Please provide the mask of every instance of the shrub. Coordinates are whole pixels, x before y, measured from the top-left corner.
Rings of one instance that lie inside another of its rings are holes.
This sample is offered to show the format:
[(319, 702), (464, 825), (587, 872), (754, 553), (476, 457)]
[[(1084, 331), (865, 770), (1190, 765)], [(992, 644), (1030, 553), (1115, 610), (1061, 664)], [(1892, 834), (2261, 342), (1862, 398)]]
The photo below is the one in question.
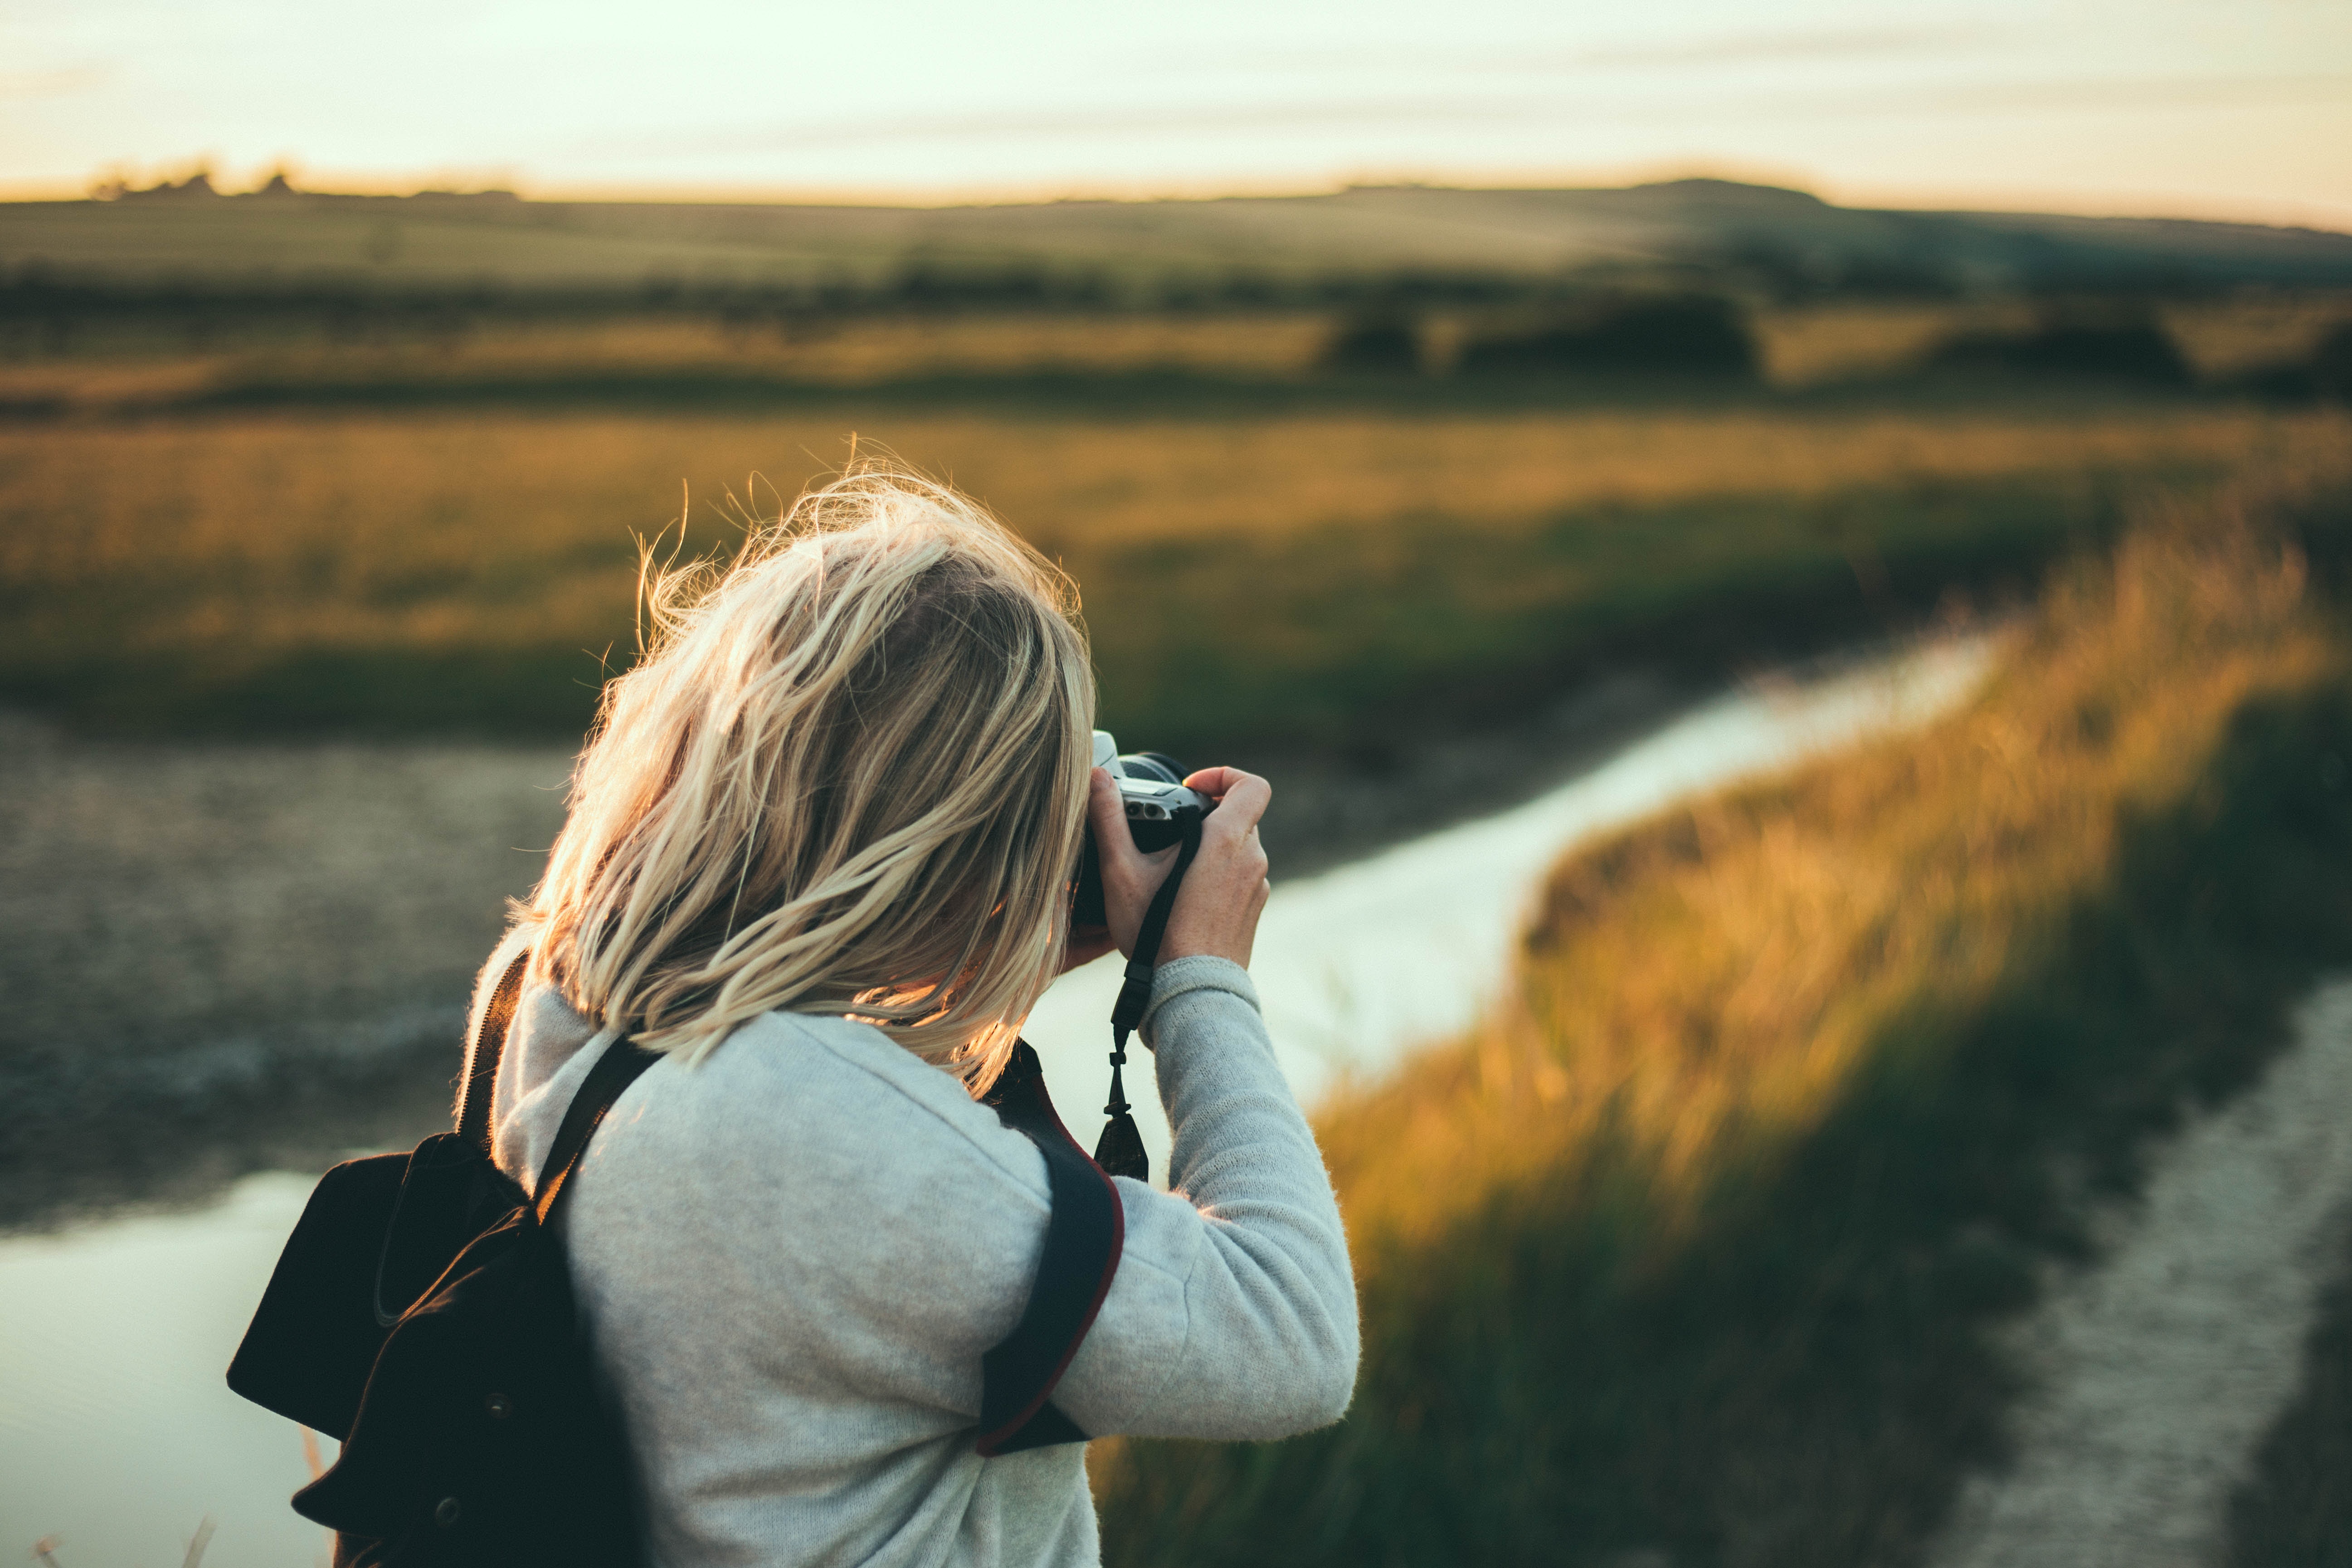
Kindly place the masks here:
[(2186, 386), (2194, 379), (2190, 367), (2161, 324), (2146, 311), (2080, 315), (2060, 312), (2048, 315), (2032, 329), (2021, 332), (1966, 334), (1948, 342), (1932, 358), (1933, 367), (2038, 376), (2100, 378), (2165, 386)]
[(1356, 317), (1342, 322), (1321, 355), (1320, 367), (1329, 373), (1405, 376), (1420, 373), (1421, 351), (1418, 331), (1411, 319), (1391, 313), (1373, 313)]
[(1727, 300), (1706, 295), (1614, 301), (1522, 331), (1474, 338), (1465, 344), (1457, 363), (1458, 374), (1528, 375), (1655, 374), (1754, 377), (1760, 364), (1757, 346), (1742, 313)]
[(2247, 378), (2246, 388), (2259, 395), (2287, 402), (2352, 402), (2352, 322), (2345, 322), (2323, 336), (2304, 359), (2260, 369)]

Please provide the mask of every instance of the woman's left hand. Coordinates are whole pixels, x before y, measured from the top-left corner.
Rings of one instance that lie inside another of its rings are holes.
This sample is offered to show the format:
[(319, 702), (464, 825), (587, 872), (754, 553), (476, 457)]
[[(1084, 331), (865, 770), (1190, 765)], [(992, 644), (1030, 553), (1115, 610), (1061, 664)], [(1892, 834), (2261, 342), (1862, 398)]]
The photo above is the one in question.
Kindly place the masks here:
[(1096, 844), (1108, 924), (1100, 926), (1071, 925), (1063, 973), (1113, 952), (1131, 952), (1146, 909), (1177, 858), (1174, 846), (1148, 854), (1137, 847), (1128, 826), (1118, 785), (1108, 770), (1097, 767), (1089, 777), (1088, 830)]
[[(1119, 949), (1117, 935), (1108, 925), (1085, 925), (1072, 921), (1067, 929), (1066, 951), (1060, 973), (1065, 973)], [(1097, 767), (1090, 773), (1088, 804), (1089, 836), (1114, 821), (1123, 830), (1124, 815), (1115, 783), (1107, 770)]]

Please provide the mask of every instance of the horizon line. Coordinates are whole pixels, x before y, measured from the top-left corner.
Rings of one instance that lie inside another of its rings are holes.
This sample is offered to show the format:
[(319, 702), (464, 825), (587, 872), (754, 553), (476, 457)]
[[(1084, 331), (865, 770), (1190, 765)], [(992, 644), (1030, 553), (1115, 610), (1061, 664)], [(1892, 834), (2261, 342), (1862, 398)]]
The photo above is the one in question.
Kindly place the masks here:
[[(297, 195), (332, 197), (501, 195), (548, 205), (858, 207), (908, 210), (1095, 205), (1143, 205), (1329, 197), (1355, 191), (1413, 189), (1454, 192), (1617, 192), (1685, 183), (1709, 182), (1797, 194), (1844, 210), (1883, 210), (2148, 221), (2187, 221), (2352, 235), (2352, 205), (2294, 199), (2122, 192), (2097, 195), (1970, 186), (1897, 189), (1863, 185), (1845, 189), (1784, 170), (1679, 164), (1614, 171), (1370, 172), (1341, 176), (1085, 184), (1038, 182), (941, 186), (822, 187), (719, 182), (541, 182), (504, 171), (438, 171), (392, 177), (320, 174), (317, 184), (296, 183)], [(100, 181), (11, 181), (0, 176), (0, 205), (107, 202), (93, 194)], [(288, 159), (247, 178), (215, 183), (221, 200), (253, 195), (275, 171), (298, 182), (306, 177), (298, 161)], [(198, 158), (148, 172), (159, 183), (213, 169), (212, 160)]]

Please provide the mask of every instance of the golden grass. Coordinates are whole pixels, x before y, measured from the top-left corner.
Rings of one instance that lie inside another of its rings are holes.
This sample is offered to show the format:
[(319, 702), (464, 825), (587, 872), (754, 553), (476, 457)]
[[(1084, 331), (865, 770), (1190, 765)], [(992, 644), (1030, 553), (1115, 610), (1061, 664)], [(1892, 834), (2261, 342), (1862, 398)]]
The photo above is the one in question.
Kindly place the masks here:
[(2302, 361), (2331, 330), (2352, 321), (2352, 297), (2337, 291), (2307, 293), (2251, 294), (2235, 299), (2168, 306), (2159, 312), (2164, 325), (2199, 375), (2221, 381), (2269, 366)]
[(339, 342), (289, 331), (284, 342), (230, 341), (207, 353), (159, 352), (152, 328), (142, 337), (129, 324), (114, 330), (122, 352), (20, 359), (0, 364), (0, 397), (54, 397), (89, 409), (181, 398), (215, 384), (411, 383), (463, 384), (498, 378), (575, 378), (614, 374), (698, 373), (848, 388), (932, 377), (1008, 378), (1033, 374), (1110, 375), (1168, 371), (1249, 379), (1294, 379), (1312, 371), (1334, 327), (1328, 312), (1294, 311), (1236, 315), (1166, 316), (1137, 313), (916, 316), (727, 322), (700, 319), (636, 318), (489, 325), (439, 332), (414, 326), (387, 328), (379, 339)]
[(1639, 1152), (1664, 1216), (1685, 1222), (1726, 1168), (1812, 1132), (1906, 1016), (1966, 1018), (2052, 945), (2070, 909), (2112, 879), (2126, 824), (2187, 796), (2208, 771), (2230, 719), (2253, 702), (2343, 674), (2342, 634), (2305, 609), (2301, 558), (2257, 548), (2231, 531), (2213, 540), (2145, 533), (2126, 542), (2111, 584), (2061, 584), (1991, 689), (1968, 712), (1921, 735), (1884, 742), (1788, 782), (1697, 804), (1563, 864), (1551, 877), (1527, 942), (1517, 996), (1477, 1038), (1326, 1117), (1326, 1145), (1359, 1233), (1422, 1240), (1486, 1194), (1534, 1178), (1608, 1130)]
[[(1557, 645), (1573, 626), (1668, 615), (1679, 600), (1805, 572), (1847, 576), (1846, 554), (2031, 538), (2094, 524), (2105, 494), (2311, 462), (2352, 447), (2352, 420), (2340, 413), (2113, 405), (2066, 413), (1730, 410), (1103, 419), (878, 413), (702, 418), (500, 413), (233, 417), (0, 428), (0, 599), (16, 630), (0, 674), (161, 660), (176, 670), (234, 670), (325, 656), (448, 658), (630, 647), (636, 543), (686, 513), (689, 552), (723, 547), (744, 510), (764, 515), (849, 455), (851, 431), (978, 495), (1080, 575), (1113, 700), (1124, 689), (1159, 723), (1179, 721), (1141, 698), (1160, 648), (1211, 645), (1260, 691), (1242, 727), (1267, 722), (1316, 682), (1387, 680)], [(1905, 496), (2046, 495), (2033, 504), (1912, 503)]]
[[(1945, 341), (1964, 334), (2001, 334), (2029, 331), (2039, 318), (2038, 307), (2023, 300), (1960, 303), (1834, 303), (1761, 311), (1754, 318), (1768, 381), (1789, 388), (1901, 374), (1917, 365)], [(2303, 360), (2331, 328), (2352, 320), (2352, 295), (2314, 291), (2165, 305), (2155, 313), (2199, 379), (2226, 383), (2257, 369)]]
[[(434, 608), (369, 605), (371, 587), (583, 552), (602, 558), (605, 591), (626, 587), (615, 567), (633, 531), (656, 531), (694, 497), (693, 531), (709, 539), (724, 525), (730, 494), (762, 512), (848, 457), (852, 434), (959, 484), (1047, 546), (1136, 542), (1343, 527), (1374, 530), (1416, 515), (1446, 515), (1510, 530), (1576, 508), (1755, 494), (1810, 500), (1864, 484), (1994, 479), (2055, 471), (2130, 472), (2181, 466), (2231, 470), (2302, 463), (2352, 440), (2352, 418), (2330, 412), (2279, 416), (2236, 409), (2093, 409), (2074, 417), (1999, 414), (1600, 413), (1421, 417), (1352, 414), (1242, 420), (1030, 420), (918, 415), (736, 418), (494, 414), (227, 418), (171, 423), (0, 429), (0, 575), (16, 587), (65, 590), (136, 576), (223, 575), (227, 614), (331, 617), (344, 636), (420, 635)], [(315, 608), (271, 600), (299, 581), (321, 601)]]
[(2002, 302), (1971, 307), (1940, 303), (1832, 304), (1764, 311), (1754, 319), (1764, 373), (1772, 384), (1795, 387), (1836, 381), (1900, 374), (1917, 364), (1945, 341), (1962, 332), (2015, 331), (2032, 324), (2032, 312), (2021, 303)]
[[(1043, 372), (1112, 374), (1145, 370), (1177, 370), (1241, 376), (1293, 376), (1312, 368), (1332, 329), (1326, 311), (1289, 311), (1238, 315), (1171, 316), (1139, 313), (1003, 315), (974, 314), (711, 327), (702, 322), (644, 322), (481, 334), (448, 351), (406, 351), (406, 363), (436, 363), (446, 374), (619, 365), (718, 366), (830, 385), (849, 386), (936, 376), (1002, 377)], [(314, 373), (366, 367), (345, 355), (320, 353), (305, 367)]]
[(1559, 865), (1528, 931), (1513, 987), (1486, 1026), (1325, 1108), (1317, 1120), (1359, 1263), (1367, 1354), (1355, 1410), (1339, 1429), (1279, 1447), (1128, 1445), (1099, 1459), (1110, 1562), (1580, 1562), (1638, 1549), (1721, 1563), (1814, 1565), (1909, 1560), (1948, 1504), (1962, 1466), (1991, 1458), (2013, 1373), (1981, 1331), (2032, 1297), (2035, 1257), (2081, 1244), (2078, 1180), (2127, 1183), (2144, 1139), (2189, 1096), (2242, 1081), (2282, 1032), (2279, 1015), (2316, 973), (2352, 956), (2352, 904), (2339, 870), (2352, 846), (2352, 636), (2312, 577), (2294, 524), (2338, 573), (2352, 532), (2352, 476), (2340, 462), (2304, 470), (2302, 499), (2163, 507), (2105, 563), (2060, 574), (1979, 699), (1943, 722), (1643, 823)]

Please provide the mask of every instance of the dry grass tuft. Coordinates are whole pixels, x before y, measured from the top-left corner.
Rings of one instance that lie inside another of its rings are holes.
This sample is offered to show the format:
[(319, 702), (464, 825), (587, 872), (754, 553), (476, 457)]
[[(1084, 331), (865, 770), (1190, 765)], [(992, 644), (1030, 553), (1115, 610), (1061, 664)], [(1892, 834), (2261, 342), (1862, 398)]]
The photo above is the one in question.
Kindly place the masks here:
[(2233, 716), (2252, 702), (2306, 688), (2335, 672), (2344, 650), (2325, 624), (2299, 616), (2306, 572), (2300, 553), (2256, 542), (2240, 516), (2205, 531), (2141, 531), (2124, 542), (2109, 582), (2060, 582), (2001, 679), (1967, 717), (1919, 737), (1888, 741), (1791, 783), (1705, 801), (1562, 865), (1551, 877), (1526, 948), (1520, 996), (1469, 1048), (1332, 1115), (1333, 1164), (1348, 1175), (1351, 1215), (1369, 1232), (1417, 1237), (1440, 1220), (1428, 1197), (1503, 1189), (1609, 1131), (1651, 1168), (1664, 1214), (1683, 1223), (1725, 1166), (1813, 1131), (1877, 1043), (1911, 1014), (1962, 1018), (1979, 1012), (2021, 963), (2051, 949), (2076, 900), (2112, 878), (2128, 822), (2193, 790)]

